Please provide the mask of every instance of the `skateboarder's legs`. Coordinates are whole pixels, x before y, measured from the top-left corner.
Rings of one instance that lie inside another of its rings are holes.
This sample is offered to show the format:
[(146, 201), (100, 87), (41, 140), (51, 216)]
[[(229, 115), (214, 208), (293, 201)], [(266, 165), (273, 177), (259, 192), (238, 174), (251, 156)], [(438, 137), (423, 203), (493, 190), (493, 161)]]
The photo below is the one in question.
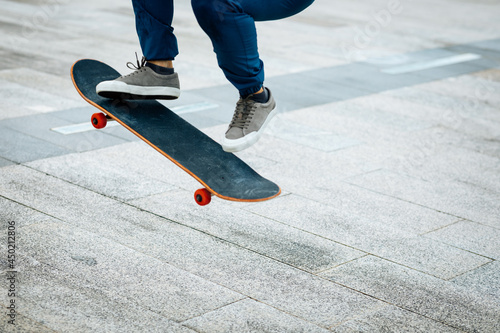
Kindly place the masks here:
[[(226, 77), (239, 91), (241, 97), (237, 103), (235, 113), (221, 144), (226, 151), (238, 151), (248, 147), (257, 141), (269, 121), (276, 113), (276, 104), (269, 89), (263, 87), (264, 77), (264, 66), (258, 52), (255, 21), (275, 20), (293, 15), (307, 8), (314, 0), (192, 0), (192, 6), (199, 24), (211, 39), (218, 62)], [(179, 97), (180, 89), (178, 78), (172, 67), (172, 61), (178, 53), (177, 42), (171, 25), (173, 16), (173, 0), (132, 0), (136, 17), (136, 26), (144, 56), (148, 61), (138, 62), (137, 71), (112, 81), (106, 81), (99, 84), (96, 89), (98, 94), (105, 97), (120, 98), (124, 96), (171, 99)]]
[[(308, 7), (315, 0), (192, 0), (192, 6), (197, 19), (200, 25), (210, 38), (217, 56), (218, 63), (227, 78), (239, 91), (241, 96), (247, 96), (260, 90), (264, 81), (264, 67), (258, 53), (256, 28), (255, 21), (277, 20), (294, 15)], [(159, 60), (173, 60), (178, 54), (177, 40), (173, 32), (172, 22), (174, 9), (173, 0), (132, 0), (136, 19), (136, 26), (143, 54), (148, 61)]]

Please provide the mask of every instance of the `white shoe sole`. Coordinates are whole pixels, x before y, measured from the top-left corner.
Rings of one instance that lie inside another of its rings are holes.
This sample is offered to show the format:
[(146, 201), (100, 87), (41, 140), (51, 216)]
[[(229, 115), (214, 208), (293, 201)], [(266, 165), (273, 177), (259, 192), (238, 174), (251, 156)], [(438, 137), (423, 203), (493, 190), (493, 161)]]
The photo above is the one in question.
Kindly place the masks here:
[(222, 147), (224, 151), (233, 153), (238, 152), (250, 147), (258, 141), (262, 135), (269, 122), (275, 117), (278, 112), (278, 107), (275, 107), (268, 116), (266, 120), (259, 130), (255, 132), (250, 133), (239, 139), (234, 140), (228, 139), (224, 136), (221, 143)]
[(114, 97), (119, 94), (126, 95), (149, 98), (160, 99), (177, 99), (180, 95), (180, 89), (174, 87), (154, 86), (139, 86), (129, 85), (123, 82), (117, 81), (105, 81), (100, 83), (96, 87), (96, 91), (98, 95), (105, 97)]

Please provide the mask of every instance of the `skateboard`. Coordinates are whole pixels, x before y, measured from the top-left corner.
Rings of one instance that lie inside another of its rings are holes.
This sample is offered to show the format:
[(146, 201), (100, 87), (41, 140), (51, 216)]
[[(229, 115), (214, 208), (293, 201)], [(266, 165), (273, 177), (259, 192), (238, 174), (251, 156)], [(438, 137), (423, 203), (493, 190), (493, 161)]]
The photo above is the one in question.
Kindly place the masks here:
[(196, 202), (202, 206), (210, 203), (212, 195), (230, 201), (253, 202), (264, 201), (277, 197), (281, 192), (279, 186), (261, 176), (235, 155), (224, 151), (220, 145), (162, 104), (155, 100), (131, 100), (109, 99), (97, 95), (95, 87), (98, 83), (105, 80), (113, 80), (121, 75), (111, 67), (99, 61), (88, 59), (83, 59), (74, 63), (71, 69), (72, 80), (79, 94), (89, 103), (101, 111), (92, 115), (91, 119), (92, 125), (96, 128), (104, 128), (109, 120), (116, 121), (182, 169), (202, 184), (203, 188), (196, 190), (194, 196)]

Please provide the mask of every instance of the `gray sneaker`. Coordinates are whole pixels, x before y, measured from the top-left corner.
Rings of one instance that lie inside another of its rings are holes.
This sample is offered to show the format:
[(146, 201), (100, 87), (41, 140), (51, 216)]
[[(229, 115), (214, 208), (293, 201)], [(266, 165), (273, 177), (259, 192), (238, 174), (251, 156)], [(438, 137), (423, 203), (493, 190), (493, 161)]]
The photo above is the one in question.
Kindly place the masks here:
[(103, 97), (117, 99), (177, 99), (180, 95), (180, 85), (177, 73), (169, 74), (165, 75), (156, 73), (153, 69), (147, 67), (145, 58), (143, 57), (141, 62), (137, 61), (137, 66), (129, 62), (127, 66), (135, 71), (129, 74), (110, 81), (103, 81), (96, 86), (96, 90), (97, 94)]
[(237, 152), (249, 147), (258, 141), (263, 131), (269, 122), (277, 113), (276, 104), (270, 90), (268, 88), (269, 98), (266, 103), (259, 103), (253, 100), (251, 96), (244, 99), (241, 97), (237, 103), (233, 118), (225, 135), (222, 141), (222, 147), (227, 152)]

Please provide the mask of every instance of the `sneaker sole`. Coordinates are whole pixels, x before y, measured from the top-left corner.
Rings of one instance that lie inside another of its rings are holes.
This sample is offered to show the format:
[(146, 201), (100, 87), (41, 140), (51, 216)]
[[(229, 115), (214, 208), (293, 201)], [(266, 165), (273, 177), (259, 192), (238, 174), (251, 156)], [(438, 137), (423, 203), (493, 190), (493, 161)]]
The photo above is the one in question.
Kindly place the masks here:
[(180, 89), (172, 87), (162, 87), (154, 86), (150, 87), (132, 86), (122, 83), (114, 81), (107, 82), (101, 82), (96, 87), (96, 91), (99, 96), (112, 99), (157, 99), (170, 100), (177, 99), (180, 95)]
[(235, 140), (229, 140), (223, 137), (221, 145), (222, 145), (224, 151), (233, 153), (238, 152), (250, 147), (258, 141), (262, 135), (269, 122), (277, 115), (278, 111), (278, 107), (275, 107), (268, 116), (264, 123), (261, 127), (259, 131), (248, 134), (242, 138)]

